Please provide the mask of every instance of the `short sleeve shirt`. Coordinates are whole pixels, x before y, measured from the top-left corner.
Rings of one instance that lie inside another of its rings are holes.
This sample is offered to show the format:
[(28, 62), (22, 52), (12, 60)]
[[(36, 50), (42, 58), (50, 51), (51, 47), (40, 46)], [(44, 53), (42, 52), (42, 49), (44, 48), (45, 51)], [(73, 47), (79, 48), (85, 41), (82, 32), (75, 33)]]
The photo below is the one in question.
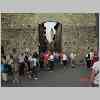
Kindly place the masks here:
[(94, 83), (100, 85), (100, 61), (99, 61), (95, 63), (94, 64), (92, 68), (93, 69), (94, 69), (97, 74), (95, 77)]
[(63, 56), (63, 60), (67, 60), (67, 57), (64, 53)]

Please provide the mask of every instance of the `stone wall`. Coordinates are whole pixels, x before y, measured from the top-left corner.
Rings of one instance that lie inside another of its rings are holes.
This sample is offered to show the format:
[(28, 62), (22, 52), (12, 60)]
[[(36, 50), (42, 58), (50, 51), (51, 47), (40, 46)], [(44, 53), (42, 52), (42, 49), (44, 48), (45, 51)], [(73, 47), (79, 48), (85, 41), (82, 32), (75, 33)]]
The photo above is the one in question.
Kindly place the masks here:
[(5, 48), (6, 52), (9, 52), (13, 49), (11, 48), (15, 48), (18, 49), (16, 50), (20, 52), (22, 51), (26, 49), (24, 48), (30, 48), (32, 51), (32, 49), (37, 50), (38, 48), (38, 33), (36, 29), (35, 18), (35, 14), (13, 14), (7, 13), (9, 14), (2, 14), (2, 35), (1, 33), (2, 40), (2, 44)]
[(31, 49), (33, 48), (36, 50), (38, 50), (38, 37), (39, 39), (38, 32), (38, 24), (39, 24), (45, 21), (56, 21), (61, 23), (62, 25), (62, 50), (66, 52), (68, 54), (72, 51), (78, 53), (80, 49), (84, 49), (84, 54), (86, 54), (88, 52), (88, 47), (90, 47), (89, 49), (97, 49), (98, 39), (96, 29), (96, 18), (95, 14), (89, 14), (91, 13), (86, 14), (82, 14), (58, 13), (36, 13), (38, 14), (30, 13), (3, 13), (1, 17), (2, 17), (2, 31), (1, 35), (2, 39), (2, 45), (5, 47), (6, 51), (10, 51), (10, 49), (15, 48), (17, 48), (18, 51), (21, 51), (27, 47)]

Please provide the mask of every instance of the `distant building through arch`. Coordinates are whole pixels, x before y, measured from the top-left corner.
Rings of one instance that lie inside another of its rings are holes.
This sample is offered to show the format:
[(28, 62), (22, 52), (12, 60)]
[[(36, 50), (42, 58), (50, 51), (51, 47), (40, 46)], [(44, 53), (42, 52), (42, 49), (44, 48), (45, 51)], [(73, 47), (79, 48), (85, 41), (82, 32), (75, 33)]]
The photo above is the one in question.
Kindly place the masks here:
[(42, 49), (43, 52), (49, 49), (51, 50), (60, 52), (61, 48), (61, 38), (62, 28), (62, 24), (56, 21), (48, 21), (44, 22), (40, 24), (39, 25), (39, 36), (40, 50), (41, 48), (40, 52)]

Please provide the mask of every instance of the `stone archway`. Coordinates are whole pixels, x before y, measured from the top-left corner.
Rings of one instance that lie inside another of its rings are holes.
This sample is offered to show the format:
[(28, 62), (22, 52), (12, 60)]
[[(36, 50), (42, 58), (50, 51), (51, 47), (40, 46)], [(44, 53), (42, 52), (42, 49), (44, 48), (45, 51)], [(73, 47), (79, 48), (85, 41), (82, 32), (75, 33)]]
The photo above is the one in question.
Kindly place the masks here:
[[(47, 21), (45, 22), (44, 22), (40, 24), (39, 25), (39, 51), (41, 52), (45, 52), (47, 50), (55, 51), (60, 52), (61, 50), (61, 38), (62, 34), (61, 36), (62, 30), (62, 24), (56, 21)], [(54, 27), (50, 26), (50, 28), (48, 28), (49, 32), (47, 34), (47, 27), (45, 26), (47, 23), (57, 23), (54, 25), (52, 24), (53, 26)], [(47, 36), (48, 34), (48, 38)]]

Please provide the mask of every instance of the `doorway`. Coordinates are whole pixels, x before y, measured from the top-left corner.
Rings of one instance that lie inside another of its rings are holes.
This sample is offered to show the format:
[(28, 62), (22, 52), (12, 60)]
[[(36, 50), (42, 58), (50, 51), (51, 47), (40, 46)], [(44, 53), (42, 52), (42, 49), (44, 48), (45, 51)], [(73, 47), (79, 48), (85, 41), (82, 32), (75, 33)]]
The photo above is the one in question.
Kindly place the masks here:
[(61, 51), (61, 45), (62, 37), (61, 39), (62, 34), (61, 36), (62, 32), (62, 24), (58, 22), (54, 21), (48, 21), (44, 22), (40, 24), (39, 25), (39, 50), (40, 54), (42, 52), (48, 51), (47, 50), (59, 52)]

